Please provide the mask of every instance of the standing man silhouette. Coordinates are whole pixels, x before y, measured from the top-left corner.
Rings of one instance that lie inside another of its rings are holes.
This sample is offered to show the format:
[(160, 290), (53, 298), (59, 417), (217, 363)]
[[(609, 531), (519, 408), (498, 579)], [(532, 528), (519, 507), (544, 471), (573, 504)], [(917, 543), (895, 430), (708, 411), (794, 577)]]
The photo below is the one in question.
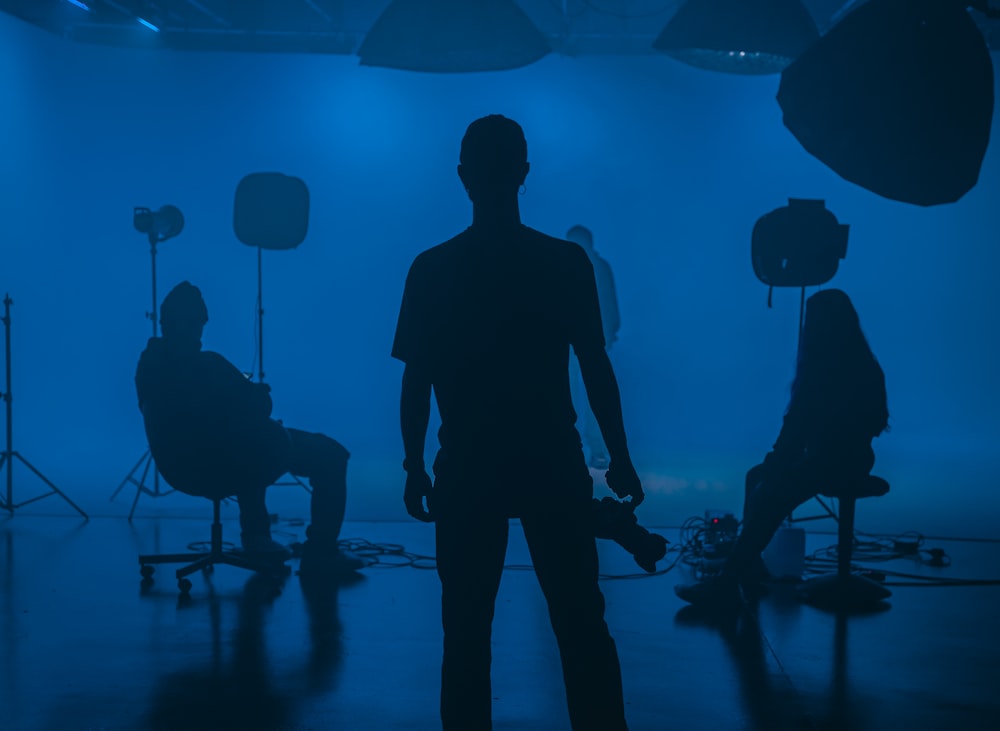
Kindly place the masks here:
[[(593, 267), (596, 281), (606, 350), (610, 351), (620, 328), (620, 317), (614, 279), (610, 265), (595, 249), (592, 232), (582, 225), (574, 225), (567, 231), (566, 239), (582, 247), (587, 254)], [(578, 425), (588, 458), (588, 464), (595, 469), (606, 470), (609, 464), (609, 456), (595, 417), (587, 401), (587, 396), (577, 364), (574, 364), (571, 386), (573, 402), (578, 414)]]
[[(568, 362), (571, 346), (577, 354), (589, 397), (611, 454), (607, 483), (620, 496), (638, 504), (645, 497), (627, 448), (618, 385), (606, 353), (593, 268), (582, 248), (521, 225), (517, 192), (528, 174), (527, 147), (521, 126), (504, 116), (492, 115), (472, 122), (462, 141), (458, 174), (474, 207), (472, 225), (452, 239), (420, 254), (413, 263), (407, 278), (392, 353), (405, 363), (401, 399), (401, 421), (407, 477), (403, 502), (412, 517), (436, 523), (437, 568), (441, 582), (444, 649), (440, 710), (444, 731), (488, 731), (491, 727), (491, 625), (507, 547), (509, 518), (519, 516), (559, 646), (573, 731), (619, 731), (626, 730), (619, 659), (604, 619), (604, 598), (598, 586), (598, 558), (590, 515), (593, 483), (583, 456), (571, 401)], [(441, 420), (433, 486), (422, 462), (433, 389)], [(515, 472), (508, 470), (507, 451), (513, 438), (520, 458)]]

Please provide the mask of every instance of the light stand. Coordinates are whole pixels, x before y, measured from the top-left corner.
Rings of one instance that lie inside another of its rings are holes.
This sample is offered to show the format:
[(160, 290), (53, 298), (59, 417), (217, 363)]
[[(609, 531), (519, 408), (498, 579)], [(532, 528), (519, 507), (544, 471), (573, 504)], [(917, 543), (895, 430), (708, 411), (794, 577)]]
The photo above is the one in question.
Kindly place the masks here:
[(263, 329), (264, 315), (264, 310), (262, 296), (262, 247), (257, 246), (257, 291), (258, 319), (257, 323), (258, 349), (258, 368), (257, 379), (259, 383), (263, 383), (265, 375), (264, 372), (264, 333)]
[[(253, 173), (244, 177), (237, 186), (234, 204), (234, 231), (241, 243), (257, 249), (257, 381), (264, 383), (264, 337), (263, 274), (262, 253), (264, 249), (283, 250), (295, 248), (304, 240), (308, 229), (309, 197), (308, 189), (302, 180), (279, 173)], [(279, 485), (297, 484), (311, 494), (311, 489), (297, 476), (291, 474), (291, 481), (273, 483)]]
[[(849, 226), (838, 222), (834, 214), (825, 208), (825, 201), (821, 200), (790, 198), (788, 205), (765, 214), (755, 223), (752, 234), (752, 266), (758, 279), (769, 286), (768, 307), (772, 306), (773, 287), (800, 287), (799, 316), (797, 334), (797, 353), (801, 342), (805, 313), (806, 287), (822, 285), (836, 274), (840, 261), (846, 257)], [(790, 523), (829, 517), (837, 518), (836, 513), (816, 494), (815, 499), (823, 508), (826, 514), (800, 518), (788, 517)]]
[[(128, 516), (128, 521), (131, 522), (140, 496), (145, 494), (153, 498), (163, 497), (175, 491), (161, 488), (159, 473), (148, 446), (143, 454), (124, 478), (108, 500), (112, 502), (127, 484), (133, 484), (137, 489)], [(156, 267), (157, 245), (160, 240), (156, 232), (150, 231), (149, 235), (152, 279), (152, 310), (145, 315), (152, 321), (152, 335), (155, 339), (158, 335), (158, 311)], [(146, 479), (152, 471), (152, 488), (146, 486)], [(138, 480), (134, 477), (141, 469), (141, 474)]]
[[(0, 509), (7, 510), (12, 516), (15, 510), (54, 494), (61, 497), (85, 519), (89, 519), (88, 515), (38, 469), (13, 448), (13, 414), (11, 340), (11, 322), (10, 307), (14, 303), (7, 293), (4, 299), (4, 314), (2, 321), (5, 328), (5, 365), (6, 373), (5, 390), (2, 395), (6, 410), (6, 441), (5, 448), (0, 458), (0, 472), (6, 467), (6, 485), (5, 496), (0, 497)], [(49, 487), (51, 491), (18, 503), (14, 503), (13, 488), (13, 467), (17, 459)]]
[[(158, 244), (178, 234), (183, 228), (183, 216), (178, 208), (168, 205), (153, 213), (148, 208), (134, 208), (134, 224), (137, 230), (147, 234), (150, 246), (151, 268), (151, 310), (145, 314), (152, 324), (152, 337), (158, 337), (158, 313), (156, 256)], [(137, 488), (128, 516), (128, 521), (131, 522), (140, 497), (144, 494), (154, 498), (164, 497), (174, 492), (173, 488), (161, 488), (160, 475), (148, 446), (146, 450), (110, 496), (109, 501), (113, 501), (126, 485), (131, 484)], [(147, 486), (146, 481), (152, 471), (152, 487)], [(141, 471), (139, 479), (134, 476)]]
[[(263, 247), (257, 246), (257, 303), (258, 307), (257, 318), (258, 351), (257, 356), (258, 363), (257, 378), (258, 383), (263, 383), (265, 376), (263, 363), (264, 359), (264, 333), (263, 329), (264, 313), (262, 294), (262, 255)], [(290, 480), (274, 482), (274, 485), (279, 486), (298, 485), (311, 495), (312, 489), (297, 476), (289, 473)]]

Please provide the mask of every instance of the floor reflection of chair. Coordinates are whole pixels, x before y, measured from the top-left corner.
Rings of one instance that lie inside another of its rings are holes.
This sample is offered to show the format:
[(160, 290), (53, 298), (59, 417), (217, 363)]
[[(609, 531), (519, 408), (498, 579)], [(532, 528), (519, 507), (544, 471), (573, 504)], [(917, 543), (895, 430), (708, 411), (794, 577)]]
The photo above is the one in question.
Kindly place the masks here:
[[(225, 627), (223, 605), (228, 598), (209, 589), (208, 604), (210, 638), (203, 637), (200, 643), (205, 649), (194, 666), (175, 668), (163, 675), (156, 683), (146, 721), (151, 731), (220, 731), (226, 729), (272, 729), (300, 727), (292, 722), (311, 698), (328, 694), (336, 685), (336, 673), (342, 658), (342, 630), (338, 617), (338, 586), (334, 582), (312, 587), (302, 586), (302, 594), (309, 618), (312, 649), (301, 665), (291, 665), (291, 672), (278, 675), (268, 652), (267, 617), (272, 609), (277, 611), (295, 596), (284, 596), (282, 602), (276, 603), (286, 585), (283, 578), (276, 583), (272, 578), (257, 574), (249, 578), (238, 596), (236, 623), (231, 628), (232, 642), (226, 642), (223, 636)], [(189, 599), (180, 605), (185, 609), (177, 615), (200, 625), (198, 615), (205, 603), (192, 604)], [(189, 648), (181, 657), (185, 663), (189, 662)], [(169, 663), (171, 656), (159, 659)]]
[[(230, 643), (224, 642), (223, 603), (227, 599), (210, 590), (208, 597), (209, 624), (211, 632), (211, 652), (201, 657), (194, 667), (178, 669), (164, 675), (157, 683), (147, 721), (153, 731), (184, 729), (192, 731), (216, 731), (224, 729), (287, 728), (292, 707), (291, 698), (280, 692), (271, 681), (266, 650), (265, 631), (265, 615), (282, 588), (267, 577), (256, 575), (249, 578), (238, 598), (238, 615)], [(185, 607), (184, 615), (195, 619), (195, 605)], [(232, 655), (227, 659), (224, 651), (231, 643)]]

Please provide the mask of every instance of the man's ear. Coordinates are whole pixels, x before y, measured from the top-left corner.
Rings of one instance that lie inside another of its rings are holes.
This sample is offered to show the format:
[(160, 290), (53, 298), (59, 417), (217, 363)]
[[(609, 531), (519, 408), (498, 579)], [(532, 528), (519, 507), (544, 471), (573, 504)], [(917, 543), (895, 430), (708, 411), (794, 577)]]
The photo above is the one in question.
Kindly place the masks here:
[(526, 161), (523, 165), (523, 173), (520, 178), (520, 182), (519, 182), (518, 186), (523, 185), (528, 174), (530, 170), (530, 163)]
[(461, 163), (457, 167), (457, 173), (471, 202), (472, 196), (471, 192), (470, 183), (466, 178), (466, 172)]

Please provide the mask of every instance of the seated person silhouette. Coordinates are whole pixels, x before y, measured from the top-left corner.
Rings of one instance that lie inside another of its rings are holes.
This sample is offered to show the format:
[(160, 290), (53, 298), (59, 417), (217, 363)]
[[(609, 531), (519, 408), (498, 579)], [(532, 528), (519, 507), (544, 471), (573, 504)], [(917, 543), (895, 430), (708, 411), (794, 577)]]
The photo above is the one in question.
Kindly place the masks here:
[(311, 519), (302, 553), (302, 572), (347, 571), (362, 567), (360, 559), (339, 553), (337, 542), (346, 506), (346, 474), (349, 452), (329, 436), (287, 428), (271, 417), (272, 405), (269, 385), (252, 382), (219, 353), (202, 350), (201, 336), (209, 314), (199, 289), (186, 281), (173, 288), (162, 302), (160, 317), (162, 337), (151, 337), (139, 360), (135, 378), (137, 393), (151, 450), (160, 473), (168, 483), (192, 494), (191, 484), (231, 486), (239, 502), (242, 546), (248, 554), (287, 559), (291, 552), (271, 538), (269, 517), (265, 502), (265, 489), (286, 472), (308, 478), (312, 489)]
[(807, 301), (805, 320), (800, 340), (796, 371), (782, 428), (771, 452), (746, 474), (743, 526), (719, 574), (702, 582), (675, 586), (676, 595), (692, 604), (721, 605), (739, 602), (742, 586), (750, 585), (768, 576), (760, 556), (786, 516), (831, 484), (861, 479), (870, 473), (876, 459), (870, 442), (889, 427), (884, 374), (863, 333), (857, 313), (848, 296), (839, 289), (815, 292)]

